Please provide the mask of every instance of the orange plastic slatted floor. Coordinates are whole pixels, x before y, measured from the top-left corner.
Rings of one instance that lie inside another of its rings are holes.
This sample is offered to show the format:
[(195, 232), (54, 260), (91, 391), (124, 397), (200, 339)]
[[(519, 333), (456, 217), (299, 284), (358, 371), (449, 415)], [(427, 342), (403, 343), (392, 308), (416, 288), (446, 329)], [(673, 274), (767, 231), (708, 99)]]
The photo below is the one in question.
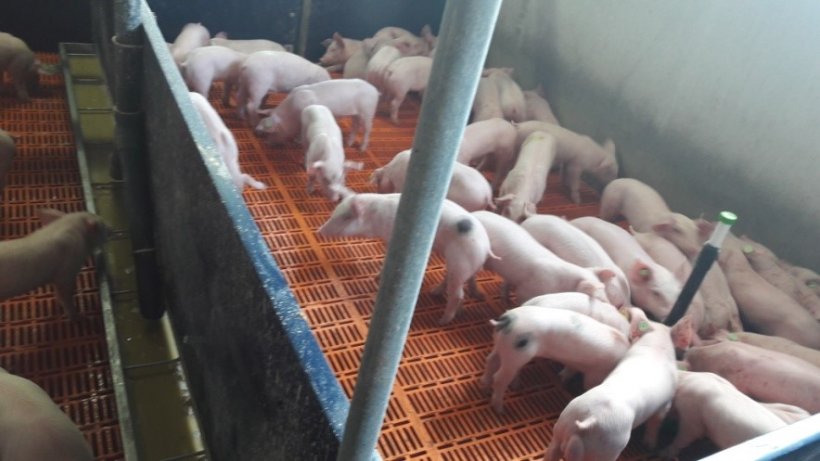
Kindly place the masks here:
[[(75, 299), (83, 319), (76, 323), (69, 321), (55, 299), (51, 286), (42, 287), (27, 294), (0, 302), (0, 367), (29, 379), (41, 386), (81, 429), (92, 447), (98, 460), (123, 460), (119, 427), (99, 297), (94, 268), (89, 261), (79, 274)], [(41, 226), (36, 211), (47, 206), (66, 212), (83, 211), (85, 207), (64, 84), (61, 75), (41, 76), (41, 90), (27, 103), (18, 101), (7, 75), (0, 88), (0, 127), (16, 136), (17, 154), (12, 163), (0, 204), (0, 239), (6, 240), (23, 237)], [(41, 61), (54, 64), (59, 60), (57, 54), (39, 54)]]
[[(478, 382), (484, 370), (484, 361), (492, 346), (492, 330), (488, 321), (498, 317), (507, 308), (500, 298), (500, 278), (486, 270), (479, 273), (478, 284), (487, 297), (485, 301), (467, 299), (462, 312), (449, 326), (438, 326), (446, 299), (428, 294), (444, 277), (444, 260), (434, 253), (429, 263), (377, 449), (385, 460), (540, 460), (551, 436), (552, 425), (572, 395), (560, 385), (555, 364), (540, 359), (523, 368), (519, 387), (506, 393), (504, 416), (494, 414)], [(380, 240), (323, 238), (314, 232), (329, 217), (335, 205), (318, 194), (306, 194), (303, 148), (295, 144), (272, 147), (265, 144), (235, 115), (235, 109), (220, 105), (221, 86), (211, 91), (211, 100), (238, 141), (242, 170), (268, 185), (267, 191), (245, 189), (244, 198), (276, 260), (285, 275), (319, 343), (348, 397), (352, 396), (378, 287), (375, 278), (383, 263), (386, 248)], [(361, 154), (356, 147), (346, 149), (346, 158), (364, 162), (364, 170), (347, 174), (347, 186), (358, 192), (376, 192), (368, 178), (374, 169), (387, 163), (397, 152), (411, 147), (420, 105), (419, 99), (410, 96), (401, 107), (399, 126), (392, 125), (383, 110), (376, 116), (369, 150)], [(554, 172), (549, 178), (548, 188), (538, 209), (540, 213), (564, 215), (569, 219), (598, 213), (597, 192), (585, 186), (582, 190), (582, 206), (572, 204)], [(652, 459), (634, 442), (625, 449), (621, 459)], [(272, 106), (281, 102), (282, 95), (269, 98)], [(342, 130), (347, 134), (350, 121), (342, 120)]]

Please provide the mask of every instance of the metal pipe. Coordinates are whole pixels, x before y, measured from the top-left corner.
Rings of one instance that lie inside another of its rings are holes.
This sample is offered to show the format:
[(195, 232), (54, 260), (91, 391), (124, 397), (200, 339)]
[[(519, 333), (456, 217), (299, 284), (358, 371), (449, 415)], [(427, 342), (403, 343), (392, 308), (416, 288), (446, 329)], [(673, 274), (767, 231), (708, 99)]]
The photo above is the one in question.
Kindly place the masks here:
[(452, 172), (457, 150), (462, 138), (502, 0), (448, 1), (445, 7), (436, 55), (422, 105), (407, 175), (413, 178), (414, 187), (406, 189), (399, 202), (397, 216), (386, 257), (373, 317), (365, 346), (360, 370), (337, 459), (341, 461), (358, 461), (376, 457), (374, 451), (414, 309)]
[(143, 316), (150, 319), (158, 319), (165, 311), (160, 295), (160, 281), (157, 266), (152, 224), (153, 211), (148, 180), (146, 152), (144, 144), (144, 116), (142, 106), (142, 55), (141, 0), (117, 0), (114, 5), (115, 35), (112, 39), (114, 45), (115, 87), (114, 95), (115, 133), (115, 152), (111, 162), (112, 173), (120, 168), (125, 184), (128, 207), (129, 232), (131, 238), (140, 310)]

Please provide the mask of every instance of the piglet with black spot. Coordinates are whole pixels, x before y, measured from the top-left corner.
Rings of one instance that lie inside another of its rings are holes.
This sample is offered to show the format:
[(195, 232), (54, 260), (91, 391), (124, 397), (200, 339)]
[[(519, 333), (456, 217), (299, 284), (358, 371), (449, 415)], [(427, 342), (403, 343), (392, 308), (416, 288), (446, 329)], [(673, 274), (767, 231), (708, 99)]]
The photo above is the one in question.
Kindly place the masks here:
[[(475, 276), (489, 256), (494, 257), (490, 249), (490, 241), (484, 228), (478, 220), (463, 208), (448, 200), (444, 200), (443, 206), (432, 249), (443, 255), (446, 262), (446, 277), (439, 286), (434, 289), (435, 295), (447, 290), (447, 305), (439, 323), (444, 324), (449, 323), (455, 316), (461, 306), (464, 296), (464, 283), (468, 281), (468, 293), (475, 298), (484, 299), (476, 285)], [(378, 237), (389, 243), (396, 216), (400, 194), (381, 194), (363, 193), (348, 196), (338, 205), (328, 220), (317, 230), (321, 235), (330, 236)]]

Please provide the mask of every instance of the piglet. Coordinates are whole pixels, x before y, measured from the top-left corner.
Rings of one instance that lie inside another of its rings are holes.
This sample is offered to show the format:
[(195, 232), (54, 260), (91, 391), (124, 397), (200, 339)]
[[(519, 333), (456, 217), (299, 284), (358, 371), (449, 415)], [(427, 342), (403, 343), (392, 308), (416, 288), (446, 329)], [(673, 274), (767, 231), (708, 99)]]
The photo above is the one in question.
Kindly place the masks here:
[[(439, 323), (446, 324), (453, 320), (461, 305), (464, 297), (464, 283), (468, 281), (468, 293), (475, 298), (484, 299), (476, 286), (475, 275), (487, 259), (494, 256), (490, 249), (490, 241), (484, 228), (478, 220), (460, 206), (446, 199), (443, 204), (439, 222), (433, 244), (433, 249), (444, 256), (446, 264), (446, 276), (440, 285), (433, 290), (437, 294), (447, 290), (447, 305)], [(326, 236), (346, 236), (379, 237), (388, 243), (393, 230), (400, 194), (370, 194), (366, 193), (348, 196), (338, 205), (328, 220), (318, 230), (319, 234)]]
[(360, 131), (364, 134), (360, 144), (360, 151), (365, 151), (368, 147), (370, 133), (379, 98), (378, 90), (366, 81), (359, 79), (334, 79), (331, 80), (298, 87), (291, 92), (282, 103), (268, 113), (267, 117), (259, 122), (256, 128), (256, 133), (267, 137), (269, 142), (285, 142), (299, 135), (301, 128), (300, 123), (301, 111), (309, 105), (318, 104), (325, 106), (337, 117), (352, 116), (353, 121), (346, 145), (352, 145)]
[(27, 103), (30, 99), (29, 91), (37, 91), (39, 84), (39, 75), (49, 75), (57, 73), (58, 67), (41, 63), (23, 40), (8, 33), (0, 32), (0, 84), (5, 70), (8, 75), (15, 89), (17, 98)]
[(668, 314), (675, 302), (681, 290), (681, 285), (672, 272), (655, 262), (627, 231), (618, 226), (594, 217), (582, 217), (569, 221), (572, 225), (576, 226), (598, 242), (601, 246), (626, 275), (629, 283), (632, 300), (636, 306), (640, 307), (647, 311), (657, 320), (663, 320)]
[(345, 156), (341, 132), (333, 115), (327, 107), (319, 105), (309, 105), (302, 111), (301, 118), (303, 146), (306, 146), (305, 163), (308, 178), (307, 189), (308, 193), (312, 193), (314, 189), (314, 184), (318, 181), (321, 190), (326, 197), (335, 202), (353, 193), (344, 184), (345, 170), (350, 169), (362, 169), (362, 162), (355, 162), (345, 161)]
[(760, 404), (775, 415), (788, 425), (789, 425), (810, 417), (810, 413), (803, 409), (794, 405), (779, 403), (764, 403), (766, 402)]
[(563, 410), (553, 428), (553, 435), (544, 457), (544, 461), (557, 461), (563, 457), (567, 461), (615, 461), (628, 442), (633, 429), (647, 421), (645, 441), (651, 441), (656, 439), (660, 424), (670, 408), (675, 392), (677, 381), (675, 354), (668, 327), (651, 321), (640, 336), (631, 346), (620, 362), (601, 384), (573, 399)]
[(503, 413), (503, 394), (521, 368), (535, 357), (548, 358), (564, 364), (567, 370), (577, 371), (584, 374), (584, 387), (588, 388), (600, 384), (626, 353), (629, 348), (629, 342), (623, 333), (590, 317), (570, 311), (529, 305), (510, 309), (498, 319), (490, 322), (495, 327), (494, 346), (486, 361), (486, 370), (481, 379), (482, 386), (486, 388), (492, 384), (491, 406), (498, 413)]
[(479, 81), (471, 110), (473, 123), (494, 118), (505, 119), (505, 115), (502, 110), (501, 103), (498, 90), (494, 81), (486, 77), (481, 77)]
[(215, 37), (210, 39), (210, 45), (215, 46), (220, 46), (225, 47), (246, 55), (259, 51), (285, 51), (292, 52), (292, 45), (282, 45), (274, 41), (263, 39), (249, 39), (245, 40), (229, 39), (221, 37)]
[(613, 305), (581, 293), (571, 292), (540, 295), (530, 299), (523, 303), (524, 306), (540, 306), (546, 308), (569, 310), (592, 318), (615, 329), (628, 338), (630, 334), (630, 322), (627, 318), (628, 313), (624, 310), (620, 310)]
[(526, 112), (526, 105), (524, 95), (520, 87), (512, 78), (513, 68), (489, 68), (482, 71), (482, 77), (487, 77), (495, 86), (498, 92), (501, 108), (504, 118), (517, 122), (521, 122), (525, 120)]
[(657, 191), (645, 183), (636, 179), (628, 178), (618, 178), (607, 184), (602, 193), (599, 218), (613, 222), (619, 216), (625, 217), (632, 228), (639, 232), (646, 232), (651, 230), (651, 226), (660, 220), (667, 217), (671, 211), (664, 200)]
[(95, 459), (91, 448), (74, 422), (60, 409), (43, 389), (30, 380), (11, 374), (0, 367), (0, 460), (9, 461), (60, 460), (65, 461), (91, 461)]
[(362, 46), (354, 52), (351, 55), (344, 64), (343, 69), (343, 78), (346, 79), (354, 79), (352, 78), (366, 79), (367, 65), (369, 59)]
[(190, 92), (189, 95), (194, 106), (199, 113), (208, 131), (212, 138), (234, 184), (241, 191), (246, 184), (256, 189), (265, 189), (266, 185), (256, 180), (251, 176), (241, 172), (239, 164), (239, 154), (238, 147), (232, 132), (227, 127), (219, 115), (204, 96), (195, 92)]
[(497, 188), (501, 183), (515, 163), (517, 151), (516, 142), (516, 130), (512, 124), (502, 118), (497, 117), (470, 123), (465, 129), (457, 156), (457, 161), (466, 165), (473, 165), (482, 163), (488, 155), (496, 167), (493, 177), (493, 188)]
[(745, 236), (741, 236), (742, 246), (742, 251), (755, 271), (770, 283), (788, 295), (811, 313), (816, 319), (820, 320), (820, 299), (811, 288), (796, 278), (778, 263), (778, 259), (771, 250)]
[(190, 90), (200, 94), (207, 98), (213, 81), (218, 80), (224, 81), (222, 104), (228, 106), (231, 92), (238, 79), (240, 68), (247, 55), (229, 48), (221, 46), (206, 46), (189, 51), (185, 60), (180, 66), (180, 71)]
[(609, 302), (605, 290), (604, 282), (615, 276), (614, 272), (605, 268), (583, 268), (560, 258), (537, 242), (529, 233), (516, 223), (495, 213), (484, 211), (477, 211), (472, 213), (483, 225), (489, 236), (491, 248), (500, 259), (488, 259), (485, 264), (486, 268), (500, 275), (504, 280), (502, 295), (509, 304), (509, 288), (514, 288), (519, 304), (524, 301), (543, 294), (575, 291), (586, 294), (604, 302)]
[(11, 167), (12, 160), (16, 154), (16, 145), (14, 140), (10, 134), (0, 128), (0, 198), (2, 195), (6, 181), (6, 177)]
[(787, 424), (767, 408), (739, 391), (732, 383), (714, 373), (704, 372), (692, 372), (678, 370), (678, 384), (673, 403), (679, 421), (677, 434), (669, 446), (661, 451), (662, 456), (676, 457), (679, 451), (704, 436), (709, 438), (721, 450), (772, 431), (785, 427)]
[(321, 65), (326, 67), (330, 71), (336, 71), (343, 70), (345, 64), (352, 55), (361, 49), (361, 40), (346, 38), (335, 31), (331, 38), (322, 41), (322, 45), (326, 47), (326, 51), (319, 59)]
[[(757, 332), (785, 337), (805, 346), (820, 350), (820, 323), (803, 306), (767, 281), (752, 268), (742, 251), (742, 242), (730, 233), (724, 241), (718, 258), (718, 262), (726, 275), (732, 294), (737, 303), (744, 324), (749, 329)], [(715, 224), (699, 220), (704, 240), (710, 235)]]
[(187, 23), (182, 29), (174, 41), (170, 46), (170, 52), (175, 63), (179, 66), (184, 62), (189, 52), (196, 48), (208, 46), (211, 38), (208, 29), (200, 23)]
[(611, 139), (607, 139), (603, 145), (599, 145), (590, 137), (578, 134), (565, 128), (554, 124), (536, 121), (529, 121), (517, 124), (519, 146), (533, 131), (544, 131), (556, 137), (556, 149), (557, 163), (563, 165), (563, 182), (570, 190), (570, 196), (573, 202), (577, 204), (581, 203), (580, 192), (581, 173), (588, 172), (603, 184), (607, 184), (615, 179), (618, 173), (618, 166), (615, 154), (615, 145)]
[(542, 86), (539, 84), (535, 89), (531, 90), (523, 91), (526, 109), (525, 120), (535, 120), (560, 125), (548, 102), (544, 97)]
[(44, 226), (25, 237), (0, 242), (0, 273), (5, 274), (0, 279), (0, 299), (6, 299), (29, 291), (47, 283), (55, 283), (57, 301), (73, 321), (78, 315), (73, 299), (77, 274), (85, 262), (88, 255), (103, 243), (106, 233), (105, 225), (98, 216), (85, 212), (79, 212), (66, 214), (52, 209), (41, 209), (38, 214)]
[[(492, 201), (492, 193), (489, 183), (480, 172), (466, 165), (455, 163), (446, 198), (461, 206), (468, 211), (473, 211), (494, 208)], [(404, 186), (406, 178), (406, 173), (410, 158), (411, 150), (407, 150), (397, 153), (388, 164), (375, 170), (371, 177), (371, 182), (375, 184), (379, 193), (388, 193), (401, 192)]]
[(784, 403), (795, 405), (812, 413), (820, 412), (820, 368), (800, 359), (781, 353), (735, 341), (724, 341), (714, 344), (690, 348), (684, 357), (691, 371), (706, 371), (715, 373), (725, 378), (742, 392), (759, 401)]
[(598, 267), (607, 268), (613, 271), (616, 276), (605, 282), (606, 295), (614, 307), (619, 307), (630, 304), (630, 291), (628, 281), (623, 271), (610, 257), (597, 241), (561, 217), (550, 215), (532, 215), (522, 222), (522, 227), (540, 243), (561, 258), (567, 261), (582, 267)]
[(502, 215), (515, 221), (520, 222), (536, 213), (536, 205), (542, 200), (547, 184), (547, 178), (556, 154), (556, 139), (546, 132), (536, 131), (529, 135), (522, 145), (515, 164), (501, 184), (498, 197), (494, 200)]
[(777, 336), (767, 335), (750, 332), (730, 332), (722, 330), (715, 333), (712, 340), (703, 344), (707, 344), (722, 341), (736, 341), (773, 351), (786, 354), (807, 361), (820, 369), (820, 351), (807, 347), (801, 345), (788, 339)]
[(249, 118), (251, 127), (255, 127), (258, 122), (257, 110), (269, 91), (280, 92), (287, 92), (301, 85), (331, 80), (327, 70), (293, 53), (277, 51), (259, 51), (249, 55), (241, 65), (238, 82), (237, 105), (238, 113), (241, 118)]
[(429, 56), (410, 56), (398, 58), (389, 65), (384, 73), (383, 84), (384, 93), (389, 99), (391, 121), (398, 126), (398, 111), (406, 96), (409, 91), (424, 92), (427, 86), (433, 61)]

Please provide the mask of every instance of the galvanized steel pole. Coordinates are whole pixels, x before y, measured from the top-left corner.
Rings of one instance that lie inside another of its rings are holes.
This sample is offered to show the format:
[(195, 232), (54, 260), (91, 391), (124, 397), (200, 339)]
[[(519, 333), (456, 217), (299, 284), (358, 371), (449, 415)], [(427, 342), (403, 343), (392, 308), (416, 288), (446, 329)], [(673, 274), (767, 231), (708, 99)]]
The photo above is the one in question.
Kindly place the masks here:
[(121, 172), (125, 183), (128, 211), (128, 218), (141, 315), (150, 319), (159, 319), (165, 311), (160, 294), (160, 284), (153, 233), (153, 210), (149, 184), (144, 131), (144, 114), (142, 106), (143, 76), (143, 59), (141, 10), (142, 0), (117, 0), (114, 5), (115, 35), (112, 39), (114, 46), (114, 60), (115, 139), (116, 151), (113, 155), (111, 165), (112, 176)]
[(407, 175), (412, 179), (412, 187), (406, 187), (399, 202), (397, 217), (387, 253), (375, 308), (363, 354), (361, 367), (338, 456), (339, 461), (359, 461), (376, 457), (374, 452), (421, 284), (458, 149), (470, 111), (502, 0), (482, 0), (476, 1), (450, 0), (445, 7), (435, 59), (422, 106)]

